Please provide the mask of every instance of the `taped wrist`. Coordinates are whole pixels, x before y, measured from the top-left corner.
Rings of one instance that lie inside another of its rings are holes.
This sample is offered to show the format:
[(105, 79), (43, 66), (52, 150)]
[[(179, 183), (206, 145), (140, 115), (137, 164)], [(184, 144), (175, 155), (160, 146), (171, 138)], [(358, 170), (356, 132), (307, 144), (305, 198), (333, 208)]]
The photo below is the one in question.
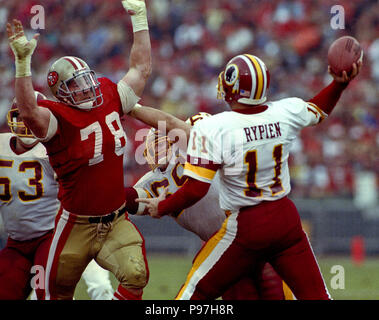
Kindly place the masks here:
[(148, 30), (149, 30), (148, 25), (146, 10), (145, 13), (140, 15), (135, 15), (131, 16), (131, 19), (134, 33), (139, 31)]
[(29, 56), (27, 57), (22, 59), (16, 58), (15, 63), (15, 67), (16, 71), (15, 76), (16, 78), (27, 77), (31, 76), (31, 56)]
[(149, 29), (148, 26), (146, 7), (145, 2), (140, 0), (124, 0), (126, 1), (122, 1), (123, 7), (124, 5), (125, 10), (132, 10), (136, 13), (135, 14), (131, 16), (131, 19), (134, 33), (140, 31)]

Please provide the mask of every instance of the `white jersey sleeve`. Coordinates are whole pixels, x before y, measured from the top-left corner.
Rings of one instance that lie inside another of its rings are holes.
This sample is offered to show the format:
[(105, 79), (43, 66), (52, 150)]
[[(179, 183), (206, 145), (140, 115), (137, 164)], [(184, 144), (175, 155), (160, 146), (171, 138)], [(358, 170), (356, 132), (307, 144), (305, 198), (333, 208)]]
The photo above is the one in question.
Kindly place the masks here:
[(286, 118), (299, 128), (303, 128), (309, 126), (315, 125), (319, 123), (326, 118), (327, 118), (327, 114), (321, 110), (318, 106), (313, 103), (305, 101), (299, 98), (287, 98), (275, 102), (276, 106)]
[[(221, 226), (226, 217), (224, 211), (220, 209), (218, 200), (219, 194), (218, 186), (219, 188), (218, 178), (215, 178), (206, 196), (193, 206), (186, 209), (172, 217), (181, 226), (187, 230), (194, 233), (200, 237), (203, 241), (207, 241)], [(142, 177), (134, 186), (136, 188), (142, 188), (152, 197), (158, 197), (161, 192), (166, 188), (168, 188), (168, 195), (175, 193), (184, 184), (187, 179), (184, 175), (184, 168), (182, 163), (176, 162), (177, 163), (170, 164), (167, 169), (163, 172), (158, 169), (149, 172)]]
[(53, 229), (55, 217), (59, 209), (60, 204), (57, 198), (58, 186), (53, 169), (50, 165), (46, 151), (43, 145), (39, 143), (30, 150), (20, 155), (15, 154), (10, 146), (10, 141), (13, 135), (7, 133), (5, 134), (0, 134), (0, 175), (1, 179), (0, 188), (0, 210), (4, 223), (5, 228), (9, 236), (15, 240), (23, 241), (38, 237)]
[(126, 114), (130, 112), (140, 99), (135, 93), (131, 87), (127, 85), (125, 81), (121, 80), (120, 80), (117, 85), (117, 89), (119, 94), (122, 105), (122, 107), (124, 114)]
[(220, 168), (223, 161), (222, 156), (223, 156), (222, 147), (223, 145), (221, 131), (216, 127), (211, 125), (213, 124), (212, 117), (203, 120), (197, 123), (192, 127), (188, 144), (187, 153), (187, 160), (185, 164), (184, 173), (185, 175), (210, 184), (219, 168)]

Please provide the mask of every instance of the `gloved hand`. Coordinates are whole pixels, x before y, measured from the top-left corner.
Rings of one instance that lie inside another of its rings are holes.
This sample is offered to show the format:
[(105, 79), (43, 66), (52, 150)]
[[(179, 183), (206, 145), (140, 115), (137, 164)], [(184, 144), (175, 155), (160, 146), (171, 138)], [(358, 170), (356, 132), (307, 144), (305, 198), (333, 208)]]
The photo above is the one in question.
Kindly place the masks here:
[(133, 32), (136, 32), (144, 30), (148, 30), (148, 23), (147, 18), (146, 5), (144, 0), (123, 0), (122, 4), (127, 12), (131, 15), (131, 17), (133, 28)]
[(7, 33), (9, 41), (10, 46), (15, 56), (16, 72), (16, 78), (20, 77), (24, 77), (31, 76), (31, 58), (34, 51), (37, 45), (39, 34), (34, 35), (34, 37), (29, 41), (24, 34), (23, 26), (19, 20), (13, 19), (13, 29), (11, 24), (7, 22)]

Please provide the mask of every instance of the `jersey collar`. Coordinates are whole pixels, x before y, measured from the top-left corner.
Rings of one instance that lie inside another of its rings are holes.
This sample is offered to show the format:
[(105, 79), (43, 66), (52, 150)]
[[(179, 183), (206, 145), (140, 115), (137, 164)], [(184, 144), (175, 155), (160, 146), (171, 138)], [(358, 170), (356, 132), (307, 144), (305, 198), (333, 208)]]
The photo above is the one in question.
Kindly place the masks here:
[(232, 111), (243, 114), (255, 114), (263, 112), (267, 110), (268, 106), (264, 105), (261, 105), (253, 107), (246, 109), (238, 109), (232, 110)]

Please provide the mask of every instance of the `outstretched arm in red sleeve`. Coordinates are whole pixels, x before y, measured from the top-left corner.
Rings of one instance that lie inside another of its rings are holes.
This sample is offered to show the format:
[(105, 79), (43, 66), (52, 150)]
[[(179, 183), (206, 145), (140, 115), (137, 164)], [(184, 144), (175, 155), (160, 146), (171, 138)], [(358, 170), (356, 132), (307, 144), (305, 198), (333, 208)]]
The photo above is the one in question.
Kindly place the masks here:
[(164, 192), (157, 198), (144, 199), (142, 198), (137, 199), (136, 202), (142, 203), (146, 203), (146, 206), (151, 216), (155, 218), (160, 218), (165, 215), (172, 213), (180, 212), (185, 209), (195, 204), (206, 195), (210, 187), (209, 183), (204, 182), (188, 177), (188, 178), (184, 185), (176, 192), (166, 199), (166, 192)]
[(319, 93), (309, 101), (314, 104), (324, 112), (329, 115), (332, 111), (336, 105), (343, 91), (348, 85), (351, 80), (357, 76), (362, 66), (362, 62), (357, 62), (359, 63), (353, 65), (353, 70), (350, 76), (347, 75), (346, 71), (343, 71), (342, 76), (340, 76), (333, 74), (329, 67), (328, 71), (332, 75), (333, 79), (332, 83), (325, 88)]

